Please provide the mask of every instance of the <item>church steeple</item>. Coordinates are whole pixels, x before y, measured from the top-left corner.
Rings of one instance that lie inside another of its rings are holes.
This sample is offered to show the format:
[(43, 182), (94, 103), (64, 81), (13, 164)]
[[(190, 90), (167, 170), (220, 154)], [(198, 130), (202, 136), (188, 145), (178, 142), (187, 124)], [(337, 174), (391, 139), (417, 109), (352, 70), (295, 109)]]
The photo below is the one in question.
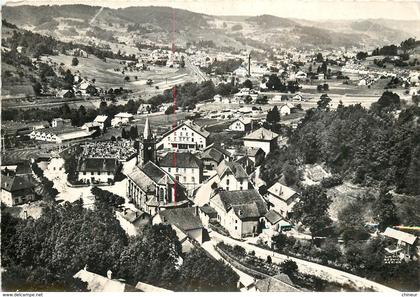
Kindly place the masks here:
[(150, 127), (149, 119), (147, 116), (146, 119), (144, 130), (143, 137), (145, 139), (149, 139), (153, 136), (152, 135)]
[(148, 162), (149, 161), (156, 162), (156, 146), (155, 139), (151, 131), (150, 125), (148, 116), (147, 118), (146, 116), (146, 120), (142, 139), (141, 140), (139, 153), (138, 158), (138, 165), (142, 166)]

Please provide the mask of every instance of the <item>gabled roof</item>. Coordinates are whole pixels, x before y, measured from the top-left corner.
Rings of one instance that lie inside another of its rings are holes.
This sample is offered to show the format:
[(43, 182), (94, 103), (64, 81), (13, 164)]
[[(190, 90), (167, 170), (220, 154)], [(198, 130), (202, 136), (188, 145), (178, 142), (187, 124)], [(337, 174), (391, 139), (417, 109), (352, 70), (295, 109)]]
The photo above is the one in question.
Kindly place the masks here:
[(173, 291), (165, 289), (148, 284), (142, 282), (138, 282), (136, 285), (136, 288), (143, 292), (152, 292), (152, 293), (156, 292), (160, 292), (164, 293), (169, 292), (173, 292)]
[(278, 134), (262, 127), (257, 130), (254, 131), (242, 138), (245, 140), (253, 140), (270, 141), (278, 137)]
[(243, 167), (239, 163), (226, 161), (227, 160), (223, 160), (218, 166), (216, 169), (216, 171), (220, 179), (226, 174), (232, 173), (231, 174), (237, 179), (245, 179), (249, 177)]
[(168, 223), (176, 226), (182, 230), (186, 231), (203, 228), (203, 225), (200, 218), (198, 213), (194, 213), (199, 210), (194, 207), (189, 207), (187, 208), (176, 208), (168, 209), (164, 210), (159, 213), (164, 223)]
[(291, 188), (281, 184), (282, 183), (277, 182), (268, 189), (268, 192), (273, 195), (285, 201), (287, 201), (294, 196), (294, 195), (298, 193)]
[(167, 173), (157, 165), (149, 160), (141, 169), (154, 183), (159, 184), (174, 184), (174, 179)]
[(286, 274), (280, 273), (280, 274), (270, 277), (258, 280), (255, 284), (256, 288), (261, 292), (299, 292), (300, 290), (294, 287), (293, 283), (290, 279)]
[(199, 156), (202, 159), (210, 159), (215, 161), (219, 164), (225, 157), (230, 157), (231, 153), (224, 149), (212, 143), (212, 144), (206, 147)]
[(9, 192), (13, 192), (15, 191), (32, 189), (32, 185), (28, 178), (24, 176), (12, 176), (1, 174), (1, 188)]
[(155, 190), (155, 184), (153, 180), (146, 174), (144, 173), (142, 169), (137, 166), (134, 166), (131, 172), (130, 172), (126, 175), (138, 186), (146, 193), (153, 193)]
[(119, 165), (117, 159), (113, 158), (112, 159), (96, 158), (82, 158), (78, 163), (77, 171), (82, 171), (107, 172), (111, 172), (115, 173), (117, 170)]
[(387, 227), (383, 234), (385, 236), (390, 237), (395, 239), (400, 240), (407, 243), (411, 245), (413, 245), (417, 238), (415, 235), (398, 230), (394, 229), (390, 227)]
[(282, 220), (282, 216), (279, 213), (272, 209), (273, 210), (271, 210), (265, 214), (265, 218), (273, 225), (281, 221)]
[(190, 120), (186, 120), (186, 121), (167, 132), (162, 135), (162, 139), (163, 138), (175, 131), (183, 127), (184, 126), (186, 126), (193, 130), (195, 132), (206, 138), (210, 135), (210, 132), (207, 131), (202, 127), (198, 125), (194, 122)]
[(96, 116), (96, 117), (93, 122), (101, 123), (105, 122), (108, 118), (108, 116), (106, 115), (100, 115)]
[(190, 152), (179, 152), (175, 153), (168, 153), (159, 161), (159, 165), (162, 167), (168, 167), (189, 168), (200, 168), (202, 165), (202, 161), (200, 160)]
[(267, 211), (266, 205), (260, 194), (254, 189), (250, 190), (228, 191), (221, 191), (217, 194), (211, 198), (211, 201), (217, 205), (222, 208), (227, 212), (232, 208), (235, 213), (240, 219), (254, 218), (258, 218), (265, 215)]
[(121, 282), (116, 279), (110, 279), (104, 276), (91, 272), (82, 269), (73, 276), (74, 278), (78, 278), (83, 281), (87, 283), (87, 288), (92, 292), (139, 292), (140, 290), (130, 285)]
[(132, 118), (133, 116), (134, 115), (129, 113), (123, 112), (117, 114), (116, 113), (115, 118), (119, 117), (120, 118)]
[(252, 120), (253, 119), (247, 118), (240, 118), (236, 119), (236, 120), (231, 123), (233, 123), (237, 121), (239, 121), (245, 125), (251, 124)]

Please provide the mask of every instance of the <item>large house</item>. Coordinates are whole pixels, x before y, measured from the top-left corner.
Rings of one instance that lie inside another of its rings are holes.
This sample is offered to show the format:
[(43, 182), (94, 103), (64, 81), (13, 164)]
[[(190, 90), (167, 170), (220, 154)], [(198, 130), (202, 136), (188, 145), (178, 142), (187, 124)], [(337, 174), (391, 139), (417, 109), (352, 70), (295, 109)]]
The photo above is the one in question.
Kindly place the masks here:
[(156, 214), (153, 218), (153, 224), (157, 224), (161, 223), (166, 224), (170, 224), (177, 234), (178, 238), (181, 243), (183, 248), (183, 252), (189, 252), (194, 246), (194, 241), (201, 244), (205, 241), (206, 231), (201, 220), (200, 215), (200, 211), (198, 207), (181, 208), (167, 209), (160, 212)]
[(71, 121), (70, 119), (54, 118), (51, 123), (51, 127), (53, 128), (70, 127), (71, 125)]
[(127, 174), (128, 179), (127, 186), (127, 197), (134, 203), (136, 207), (148, 213), (153, 216), (161, 210), (178, 207), (184, 207), (190, 205), (190, 201), (186, 198), (185, 187), (168, 173), (153, 162), (149, 161), (141, 167), (135, 166), (131, 172)]
[(287, 217), (292, 211), (293, 207), (297, 201), (300, 196), (298, 193), (291, 188), (281, 184), (278, 182), (273, 185), (267, 190), (267, 198), (270, 209), (274, 209), (284, 217)]
[(262, 128), (259, 129), (252, 132), (244, 137), (243, 136), (244, 144), (245, 146), (249, 148), (260, 148), (264, 151), (266, 155), (271, 152), (270, 151), (274, 150), (277, 145), (278, 135), (277, 133), (273, 132), (262, 127)]
[(159, 166), (164, 170), (174, 177), (180, 182), (189, 190), (193, 190), (199, 185), (200, 185), (203, 179), (203, 162), (191, 153), (189, 152), (168, 152), (159, 162)]
[(239, 131), (243, 132), (252, 130), (252, 119), (248, 118), (238, 118), (230, 124), (229, 129), (229, 130), (234, 131)]
[(99, 124), (100, 128), (102, 131), (107, 127), (110, 125), (110, 121), (108, 116), (106, 115), (97, 115), (93, 121), (93, 123)]
[(117, 173), (121, 166), (117, 159), (113, 158), (81, 158), (78, 162), (77, 168), (76, 170), (79, 181), (86, 183), (112, 183), (114, 180)]
[(239, 163), (223, 160), (218, 166), (216, 170), (219, 180), (218, 187), (220, 187), (227, 191), (248, 190), (249, 177), (244, 169)]
[(188, 119), (181, 124), (176, 127), (165, 133), (160, 141), (157, 146), (158, 149), (171, 150), (177, 150), (175, 151), (184, 150), (192, 152), (198, 151), (204, 149), (207, 145), (208, 138), (210, 133), (192, 121)]
[(111, 121), (111, 125), (114, 127), (118, 126), (125, 125), (129, 124), (133, 119), (133, 115), (129, 113), (123, 112), (116, 114), (112, 120)]
[(240, 191), (220, 191), (210, 199), (210, 206), (216, 210), (217, 214), (217, 219), (222, 226), (227, 230), (232, 237), (237, 238), (241, 238), (249, 236), (253, 236), (261, 232), (261, 218), (266, 214), (267, 210), (265, 202), (256, 190), (244, 190)]
[(20, 175), (11, 175), (1, 173), (1, 202), (10, 207), (17, 205), (26, 203), (35, 200), (35, 196), (33, 184), (28, 176)]
[(197, 156), (202, 160), (204, 168), (204, 172), (203, 173), (205, 177), (210, 177), (212, 176), (217, 172), (215, 171), (217, 167), (224, 159), (229, 160), (230, 160), (231, 156), (231, 153), (222, 148), (217, 146), (214, 143), (204, 148), (204, 150)]

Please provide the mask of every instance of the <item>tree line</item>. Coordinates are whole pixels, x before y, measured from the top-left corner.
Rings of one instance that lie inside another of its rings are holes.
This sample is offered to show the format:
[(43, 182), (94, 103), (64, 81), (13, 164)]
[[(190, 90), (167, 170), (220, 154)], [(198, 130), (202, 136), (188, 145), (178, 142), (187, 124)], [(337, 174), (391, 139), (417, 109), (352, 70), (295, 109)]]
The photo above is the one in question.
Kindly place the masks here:
[(7, 213), (2, 213), (1, 236), (2, 241), (1, 252), (2, 268), (2, 289), (10, 291), (18, 290), (29, 291), (86, 291), (86, 284), (73, 278), (74, 274), (85, 267), (89, 271), (103, 275), (110, 269), (114, 276), (125, 279), (127, 283), (134, 285), (139, 281), (177, 291), (236, 291), (237, 274), (227, 265), (212, 258), (199, 247), (195, 248), (191, 253), (184, 254), (176, 233), (169, 225), (155, 225), (146, 227), (140, 236), (128, 237), (122, 228), (114, 213), (114, 208), (122, 202), (119, 196), (108, 194), (110, 193), (93, 187), (92, 191), (96, 198), (92, 209), (84, 208), (81, 200), (71, 203), (67, 202), (62, 205), (54, 205), (46, 207), (41, 217), (35, 220), (31, 218), (24, 220), (15, 218)]

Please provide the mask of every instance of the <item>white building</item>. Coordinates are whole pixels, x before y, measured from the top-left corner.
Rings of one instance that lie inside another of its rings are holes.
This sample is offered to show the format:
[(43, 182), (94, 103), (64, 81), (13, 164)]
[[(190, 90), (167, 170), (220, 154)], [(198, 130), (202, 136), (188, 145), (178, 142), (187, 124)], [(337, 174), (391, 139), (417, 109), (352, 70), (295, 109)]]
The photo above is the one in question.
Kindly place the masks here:
[(99, 124), (101, 130), (103, 131), (107, 125), (108, 117), (109, 116), (103, 115), (99, 115), (94, 119), (93, 123), (95, 123)]
[(157, 146), (158, 149), (171, 150), (177, 150), (175, 151), (183, 150), (193, 152), (201, 150), (207, 146), (207, 141), (210, 133), (192, 121), (188, 119), (181, 124), (171, 130), (167, 132), (163, 135), (161, 140)]
[(230, 124), (229, 129), (229, 130), (234, 131), (240, 131), (244, 132), (246, 131), (250, 131), (252, 127), (252, 120), (249, 118), (239, 118)]
[(122, 112), (115, 115), (111, 122), (111, 125), (114, 127), (118, 126), (125, 125), (131, 122), (133, 118), (133, 115), (129, 113)]
[(266, 205), (260, 194), (255, 190), (244, 190), (242, 191), (221, 191), (210, 199), (210, 206), (216, 210), (217, 214), (217, 220), (229, 233), (233, 238), (242, 238), (250, 236), (254, 236), (258, 234), (260, 223), (261, 225), (260, 219), (264, 216), (267, 211)]
[(227, 191), (246, 190), (249, 188), (249, 177), (244, 169), (239, 163), (231, 162), (224, 160), (218, 165), (216, 171), (219, 181), (217, 185)]
[(283, 216), (283, 217), (287, 217), (292, 211), (293, 207), (299, 198), (299, 194), (291, 188), (281, 184), (277, 182), (267, 190), (267, 198), (269, 206), (269, 209), (273, 209)]
[(187, 190), (193, 190), (198, 187), (201, 183), (203, 179), (203, 162), (196, 157), (190, 152), (180, 152), (176, 153), (168, 152), (159, 162), (159, 166), (187, 188)]
[(118, 171), (120, 167), (117, 159), (91, 158), (84, 158), (78, 161), (77, 169), (78, 181), (93, 183), (106, 183), (113, 182)]
[(271, 151), (277, 146), (278, 134), (264, 128), (261, 128), (247, 135), (243, 138), (244, 142), (244, 145), (249, 148), (260, 148), (264, 151), (266, 155)]

